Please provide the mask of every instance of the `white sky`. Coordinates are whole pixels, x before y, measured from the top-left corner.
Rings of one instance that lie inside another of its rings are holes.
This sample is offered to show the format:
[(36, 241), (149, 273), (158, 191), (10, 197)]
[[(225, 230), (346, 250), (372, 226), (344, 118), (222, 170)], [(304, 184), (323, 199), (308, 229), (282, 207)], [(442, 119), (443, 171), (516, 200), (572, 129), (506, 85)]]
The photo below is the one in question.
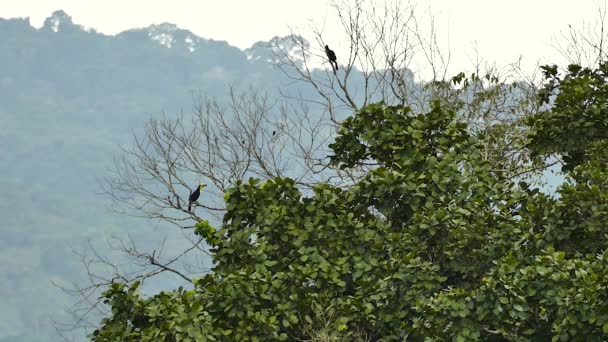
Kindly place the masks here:
[[(57, 9), (63, 9), (78, 24), (109, 34), (136, 27), (144, 27), (154, 23), (172, 22), (205, 38), (224, 40), (240, 48), (245, 48), (257, 41), (288, 33), (288, 25), (306, 28), (310, 20), (325, 27), (330, 42), (335, 18), (327, 0), (265, 0), (261, 1), (243, 0), (210, 1), (206, 0), (25, 0), (0, 0), (0, 18), (29, 17), (34, 26), (40, 27), (44, 19)], [(453, 68), (458, 69), (473, 55), (473, 46), (477, 47), (479, 55), (500, 65), (515, 61), (520, 55), (529, 63), (558, 61), (558, 54), (551, 45), (552, 38), (567, 30), (569, 24), (575, 27), (582, 27), (583, 21), (592, 22), (598, 19), (598, 0), (419, 0), (418, 7), (430, 6), (435, 16), (439, 35), (443, 37), (449, 37)], [(338, 53), (344, 44), (337, 42), (330, 44)], [(599, 0), (602, 6), (606, 0)]]

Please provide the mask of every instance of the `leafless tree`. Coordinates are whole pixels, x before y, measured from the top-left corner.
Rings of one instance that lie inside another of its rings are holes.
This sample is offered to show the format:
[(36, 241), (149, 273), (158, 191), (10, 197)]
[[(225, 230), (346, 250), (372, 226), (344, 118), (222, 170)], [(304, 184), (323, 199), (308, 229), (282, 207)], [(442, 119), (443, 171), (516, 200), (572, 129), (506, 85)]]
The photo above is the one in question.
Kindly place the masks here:
[[(167, 118), (149, 121), (143, 138), (136, 137), (132, 148), (123, 150), (124, 154), (116, 161), (113, 176), (104, 183), (106, 192), (114, 201), (116, 210), (133, 215), (170, 222), (180, 228), (192, 228), (194, 223), (205, 218), (221, 218), (223, 211), (223, 193), (237, 181), (251, 177), (265, 179), (281, 176), (289, 176), (302, 186), (310, 187), (325, 178), (319, 163), (328, 154), (327, 147), (332, 131), (327, 126), (327, 114), (311, 112), (309, 107), (302, 103), (291, 103), (271, 98), (265, 93), (260, 93), (253, 89), (242, 91), (231, 89), (229, 104), (220, 104), (216, 99), (203, 96), (196, 100), (196, 107), (191, 117)], [(187, 211), (188, 194), (201, 182), (209, 185), (191, 213)]]
[[(181, 244), (173, 244), (172, 248), (164, 248), (164, 241), (156, 250), (136, 238), (115, 236), (107, 240), (106, 245), (115, 257), (100, 252), (100, 247), (90, 243), (87, 249), (76, 252), (87, 272), (88, 284), (62, 288), (65, 292), (78, 298), (78, 302), (67, 311), (74, 319), (67, 324), (59, 322), (55, 324), (61, 332), (82, 328), (92, 328), (96, 319), (107, 314), (99, 294), (115, 281), (129, 284), (138, 281), (144, 283), (150, 278), (163, 274), (170, 274), (183, 283), (192, 283), (192, 278), (208, 272), (211, 266), (207, 245), (192, 232), (196, 222), (207, 220), (218, 225), (225, 210), (223, 195), (237, 181), (251, 177), (265, 179), (277, 177), (291, 177), (305, 192), (321, 181), (339, 182), (339, 173), (327, 167), (328, 145), (333, 133), (333, 126), (327, 112), (312, 112), (308, 104), (275, 99), (254, 89), (239, 91), (231, 88), (228, 103), (221, 103), (215, 98), (204, 96), (197, 97), (192, 115), (149, 120), (142, 136), (134, 135), (133, 145), (123, 149), (122, 154), (115, 162), (111, 175), (102, 184), (104, 191), (113, 201), (112, 209), (117, 212), (175, 226), (183, 238)], [(189, 193), (201, 182), (208, 185), (191, 211), (187, 210)]]
[[(352, 112), (372, 102), (383, 101), (387, 103), (413, 106), (418, 105), (426, 106), (428, 99), (420, 95), (419, 87), (414, 81), (414, 72), (431, 72), (433, 79), (445, 79), (449, 62), (449, 49), (440, 49), (436, 32), (433, 24), (423, 28), (419, 22), (421, 18), (413, 5), (409, 4), (403, 5), (398, 1), (379, 5), (372, 1), (359, 0), (334, 2), (333, 7), (342, 28), (340, 42), (346, 42), (346, 48), (338, 50), (338, 61), (341, 71), (335, 74), (331, 68), (318, 69), (319, 66), (327, 65), (327, 59), (324, 52), (324, 46), (329, 43), (324, 38), (324, 29), (313, 24), (310, 29), (312, 35), (309, 39), (316, 43), (311, 45), (304, 35), (295, 32), (290, 36), (291, 42), (286, 50), (283, 40), (274, 40), (275, 63), (288, 77), (296, 81), (307, 83), (315, 89), (318, 97), (335, 119), (339, 115), (335, 112), (341, 108)], [(426, 70), (414, 70), (413, 61), (422, 58), (430, 68)], [(299, 100), (316, 102), (320, 100), (299, 98)], [(433, 16), (427, 14), (431, 21)]]
[(329, 65), (323, 49), (328, 43), (325, 39), (324, 25), (312, 24), (310, 28), (311, 35), (307, 38), (299, 32), (292, 31), (288, 45), (283, 38), (274, 40), (275, 64), (290, 78), (297, 82), (307, 84), (315, 91), (314, 97), (290, 97), (296, 101), (318, 105), (325, 108), (333, 122), (337, 123), (344, 112), (350, 114), (369, 103), (382, 101), (389, 105), (402, 105), (411, 107), (414, 113), (423, 113), (429, 110), (431, 103), (436, 100), (458, 110), (459, 116), (474, 133), (484, 133), (484, 156), (496, 167), (496, 171), (508, 177), (534, 176), (535, 167), (526, 162), (527, 154), (524, 144), (523, 118), (540, 110), (535, 99), (538, 79), (524, 74), (517, 61), (511, 65), (500, 68), (479, 58), (478, 54), (461, 74), (449, 74), (450, 56), (449, 40), (441, 38), (436, 29), (434, 16), (429, 9), (421, 9), (411, 2), (391, 1), (380, 3), (370, 0), (337, 1), (332, 4), (342, 29), (340, 42), (345, 42), (347, 47), (337, 50), (340, 68), (336, 73)]
[(553, 46), (564, 58), (567, 63), (580, 65), (584, 67), (597, 67), (602, 62), (606, 62), (608, 55), (608, 33), (606, 29), (606, 20), (607, 8), (605, 0), (603, 4), (598, 1), (596, 4), (596, 18), (592, 21), (583, 21), (581, 25), (568, 25), (568, 28), (553, 40)]

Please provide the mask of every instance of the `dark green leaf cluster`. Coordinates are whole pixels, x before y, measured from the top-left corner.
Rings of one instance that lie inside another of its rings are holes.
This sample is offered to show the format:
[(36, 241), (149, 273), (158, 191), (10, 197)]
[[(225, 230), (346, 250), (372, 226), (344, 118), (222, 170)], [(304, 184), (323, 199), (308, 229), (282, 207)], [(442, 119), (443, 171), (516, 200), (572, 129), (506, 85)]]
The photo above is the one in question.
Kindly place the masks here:
[(462, 153), (464, 148), (470, 143), (470, 138), (466, 130), (466, 125), (454, 121), (455, 112), (448, 108), (441, 107), (439, 102), (434, 102), (429, 113), (414, 115), (409, 107), (395, 106), (386, 106), (382, 103), (370, 105), (362, 109), (354, 116), (343, 121), (341, 129), (335, 143), (330, 145), (335, 154), (331, 157), (331, 161), (342, 169), (369, 163), (373, 163), (393, 168), (407, 167), (416, 168), (429, 156), (437, 157), (450, 152)]
[(590, 143), (586, 151), (587, 159), (572, 171), (570, 181), (561, 187), (559, 199), (550, 198), (522, 182), (517, 184), (501, 177), (483, 157), (479, 140), (457, 121), (453, 111), (435, 102), (429, 112), (415, 115), (408, 107), (387, 106), (381, 103), (367, 106), (345, 121), (332, 148), (332, 162), (342, 170), (363, 165), (375, 165), (359, 182), (344, 190), (324, 183), (304, 194), (291, 179), (252, 180), (238, 183), (225, 195), (227, 211), (219, 229), (200, 221), (195, 230), (209, 242), (215, 265), (212, 272), (196, 280), (194, 289), (176, 291), (145, 298), (136, 293), (136, 286), (113, 285), (104, 295), (113, 313), (91, 337), (96, 341), (238, 341), (427, 340), (516, 340), (520, 341), (557, 340), (605, 340), (608, 335), (608, 253), (608, 181), (604, 141)]
[(208, 332), (212, 331), (211, 320), (208, 313), (202, 306), (195, 290), (186, 291), (181, 288), (172, 292), (162, 292), (148, 299), (142, 299), (136, 292), (141, 283), (137, 282), (130, 286), (114, 283), (104, 293), (105, 299), (104, 303), (112, 307), (112, 316), (102, 320), (103, 328), (95, 331), (90, 337), (95, 341), (195, 341), (214, 340)]
[(535, 155), (545, 156), (553, 154), (558, 154), (562, 156), (566, 164), (565, 170), (570, 170), (587, 160), (585, 151), (590, 144), (608, 137), (608, 63), (604, 62), (597, 69), (583, 68), (577, 65), (569, 65), (565, 75), (560, 75), (557, 66), (544, 66), (543, 70), (546, 82), (539, 96), (539, 101), (548, 105), (548, 109), (529, 118), (527, 124), (530, 128), (528, 146)]

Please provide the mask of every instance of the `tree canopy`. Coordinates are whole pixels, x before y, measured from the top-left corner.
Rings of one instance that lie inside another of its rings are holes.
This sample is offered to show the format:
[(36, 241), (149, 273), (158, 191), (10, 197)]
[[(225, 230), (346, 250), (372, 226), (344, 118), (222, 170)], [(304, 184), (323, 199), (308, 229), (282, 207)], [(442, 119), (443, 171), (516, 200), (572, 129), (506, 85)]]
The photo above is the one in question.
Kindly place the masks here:
[(211, 248), (214, 264), (213, 271), (194, 280), (194, 288), (142, 296), (138, 291), (139, 283), (129, 285), (114, 283), (103, 295), (113, 312), (90, 337), (95, 341), (119, 341), (278, 340), (321, 341), (339, 340), (396, 341), (406, 340), (560, 340), (603, 341), (608, 335), (608, 260), (606, 227), (608, 223), (608, 181), (605, 130), (607, 123), (604, 64), (595, 71), (571, 65), (562, 77), (556, 67), (545, 67), (547, 83), (538, 101), (549, 102), (547, 109), (526, 120), (528, 135), (525, 147), (536, 157), (564, 157), (568, 179), (558, 190), (558, 196), (548, 196), (528, 184), (507, 178), (483, 156), (484, 133), (473, 133), (459, 117), (456, 109), (438, 100), (430, 103), (428, 112), (418, 113), (406, 106), (391, 106), (380, 103), (367, 105), (342, 122), (332, 148), (331, 165), (342, 170), (364, 165), (370, 170), (350, 185), (320, 184), (308, 191), (289, 178), (239, 181), (225, 193), (226, 212), (219, 228), (201, 220), (196, 226), (196, 234), (204, 237)]

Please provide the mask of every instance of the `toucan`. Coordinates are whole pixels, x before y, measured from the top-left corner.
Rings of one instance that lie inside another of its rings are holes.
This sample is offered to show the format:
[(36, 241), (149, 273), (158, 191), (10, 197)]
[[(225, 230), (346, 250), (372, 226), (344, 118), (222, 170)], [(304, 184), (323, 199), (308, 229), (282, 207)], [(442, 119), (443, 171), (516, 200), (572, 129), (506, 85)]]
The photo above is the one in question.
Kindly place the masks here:
[(328, 47), (328, 45), (325, 45), (325, 51), (331, 65), (334, 70), (334, 74), (338, 69), (337, 58), (335, 52)]
[(190, 213), (191, 209), (192, 203), (197, 201), (200, 195), (201, 190), (207, 185), (203, 183), (201, 183), (196, 189), (195, 191), (191, 192), (189, 196), (189, 201), (188, 210)]

